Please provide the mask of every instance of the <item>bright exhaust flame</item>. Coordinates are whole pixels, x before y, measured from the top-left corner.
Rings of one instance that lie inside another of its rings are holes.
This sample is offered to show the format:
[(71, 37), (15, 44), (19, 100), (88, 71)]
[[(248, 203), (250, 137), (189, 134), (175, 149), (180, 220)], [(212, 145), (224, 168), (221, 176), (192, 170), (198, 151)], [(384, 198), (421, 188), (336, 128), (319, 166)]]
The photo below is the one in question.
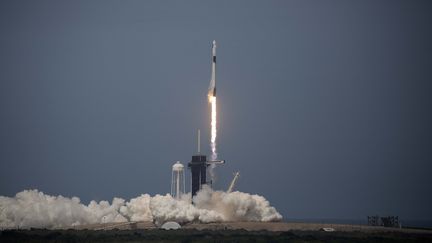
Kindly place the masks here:
[(217, 130), (217, 121), (216, 100), (216, 96), (209, 96), (209, 101), (211, 105), (211, 144), (210, 142), (211, 148), (211, 153), (212, 151), (211, 158), (212, 160), (216, 160), (217, 158), (216, 144)]

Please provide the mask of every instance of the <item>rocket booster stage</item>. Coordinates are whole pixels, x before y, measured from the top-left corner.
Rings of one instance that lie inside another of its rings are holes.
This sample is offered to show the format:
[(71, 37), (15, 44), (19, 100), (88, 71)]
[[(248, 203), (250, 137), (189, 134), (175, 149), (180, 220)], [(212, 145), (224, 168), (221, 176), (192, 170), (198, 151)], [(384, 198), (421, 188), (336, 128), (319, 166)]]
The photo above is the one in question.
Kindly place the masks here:
[(212, 68), (211, 79), (208, 91), (208, 96), (211, 97), (213, 96), (214, 98), (216, 95), (216, 84), (215, 86), (216, 80), (215, 74), (216, 70), (216, 41), (214, 40), (212, 44)]

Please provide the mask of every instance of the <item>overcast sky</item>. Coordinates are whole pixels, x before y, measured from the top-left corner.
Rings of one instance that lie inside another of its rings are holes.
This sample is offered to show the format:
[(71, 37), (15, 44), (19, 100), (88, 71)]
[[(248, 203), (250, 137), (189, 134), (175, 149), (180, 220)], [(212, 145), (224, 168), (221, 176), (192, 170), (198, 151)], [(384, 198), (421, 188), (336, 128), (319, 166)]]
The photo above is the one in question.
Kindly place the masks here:
[[(211, 41), (215, 39), (218, 44), (217, 88), (218, 92), (218, 154), (228, 162), (217, 169), (216, 189), (226, 190), (234, 172), (241, 171), (237, 190), (264, 195), (287, 218), (365, 218), (366, 214), (395, 215), (411, 219), (432, 219), (432, 116), (431, 112), (432, 72), (432, 5), (430, 1), (158, 1), (57, 1), (0, 1), (0, 195), (11, 196), (24, 189), (38, 189), (50, 195), (79, 196), (85, 204), (90, 200), (110, 200), (115, 196), (128, 199), (144, 193), (164, 194), (170, 191), (171, 166), (177, 159), (187, 164), (196, 150), (196, 129), (201, 128), (204, 152), (209, 153), (209, 108), (206, 97), (210, 76)], [(185, 176), (190, 184), (190, 171)]]

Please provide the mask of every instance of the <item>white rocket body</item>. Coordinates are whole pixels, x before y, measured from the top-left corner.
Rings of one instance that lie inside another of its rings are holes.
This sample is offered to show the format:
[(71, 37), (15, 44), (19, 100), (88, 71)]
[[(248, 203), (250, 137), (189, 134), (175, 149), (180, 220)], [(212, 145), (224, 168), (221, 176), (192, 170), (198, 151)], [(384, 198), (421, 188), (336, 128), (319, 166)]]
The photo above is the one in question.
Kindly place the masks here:
[(212, 68), (211, 79), (208, 91), (208, 95), (209, 97), (214, 96), (216, 96), (216, 85), (215, 87), (216, 79), (216, 74), (215, 76), (216, 68), (216, 41), (214, 40), (212, 44)]

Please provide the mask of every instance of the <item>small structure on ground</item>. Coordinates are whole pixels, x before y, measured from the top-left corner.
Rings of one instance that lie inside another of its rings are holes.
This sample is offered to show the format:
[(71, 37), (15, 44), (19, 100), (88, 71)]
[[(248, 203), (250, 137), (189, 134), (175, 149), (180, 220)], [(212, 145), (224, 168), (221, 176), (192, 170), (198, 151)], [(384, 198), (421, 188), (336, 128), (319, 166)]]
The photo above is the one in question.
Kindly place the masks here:
[(161, 227), (161, 229), (170, 230), (176, 230), (181, 228), (181, 227), (177, 222), (171, 221), (167, 221), (169, 222), (165, 222)]

